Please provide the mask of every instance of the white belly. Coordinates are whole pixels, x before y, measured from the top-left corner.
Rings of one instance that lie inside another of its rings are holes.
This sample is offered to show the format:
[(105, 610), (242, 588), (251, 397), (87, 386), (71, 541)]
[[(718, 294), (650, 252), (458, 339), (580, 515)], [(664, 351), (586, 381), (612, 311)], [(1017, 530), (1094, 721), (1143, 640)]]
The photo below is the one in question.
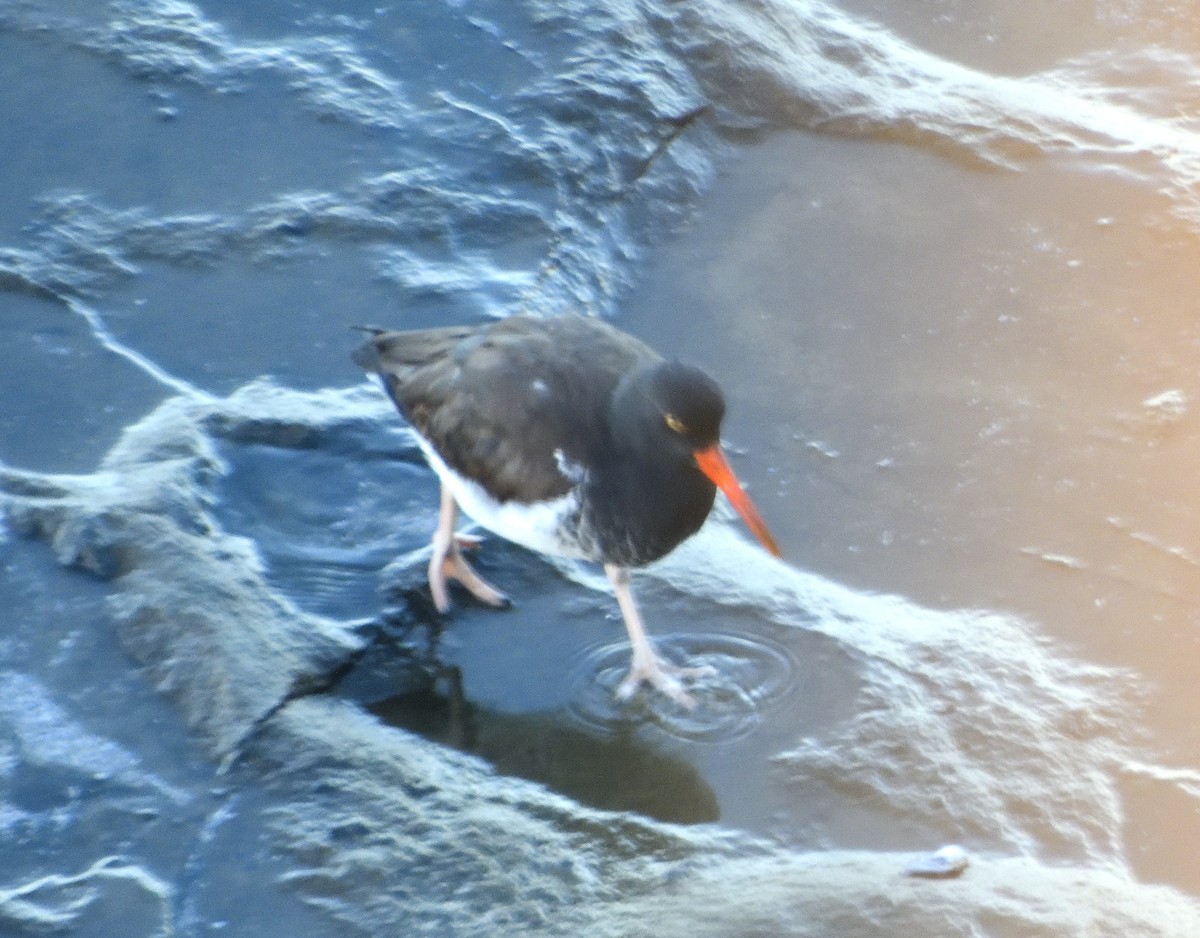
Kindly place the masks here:
[(529, 504), (497, 501), (477, 483), (454, 472), (423, 438), (417, 435), (419, 444), (430, 466), (449, 490), (464, 513), (481, 526), (501, 537), (535, 551), (551, 555), (581, 558), (586, 556), (575, 543), (560, 536), (561, 522), (578, 508), (578, 499), (574, 491), (550, 501)]

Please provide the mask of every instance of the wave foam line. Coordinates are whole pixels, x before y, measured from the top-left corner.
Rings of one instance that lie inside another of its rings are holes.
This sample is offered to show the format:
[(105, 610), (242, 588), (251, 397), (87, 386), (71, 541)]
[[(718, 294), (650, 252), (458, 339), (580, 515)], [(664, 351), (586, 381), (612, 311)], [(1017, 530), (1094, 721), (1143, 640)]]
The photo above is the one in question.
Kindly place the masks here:
[[(1126, 56), (1116, 51), (1106, 52), (1102, 64), (1085, 61), (1067, 62), (1057, 69), (1013, 77), (988, 73), (923, 50), (880, 25), (856, 17), (820, 0), (696, 0), (674, 14), (670, 39), (693, 67), (707, 94), (723, 106), (767, 121), (821, 131), (894, 139), (913, 145), (952, 150), (995, 167), (1017, 169), (1046, 154), (1067, 154), (1094, 161), (1097, 168), (1167, 187), (1180, 203), (1175, 212), (1190, 222), (1200, 222), (1200, 198), (1194, 190), (1200, 177), (1200, 136), (1180, 119), (1143, 112), (1121, 87), (1103, 80)], [(1154, 60), (1167, 75), (1159, 81), (1164, 95), (1187, 95), (1200, 68), (1190, 58), (1163, 51)], [(1137, 161), (1152, 156), (1153, 167)]]
[(190, 383), (169, 373), (144, 355), (119, 341), (109, 330), (102, 317), (97, 311), (77, 299), (62, 297), (68, 308), (86, 322), (96, 340), (108, 351), (126, 360), (157, 382), (172, 390), (189, 398), (208, 401), (216, 400), (213, 396)]

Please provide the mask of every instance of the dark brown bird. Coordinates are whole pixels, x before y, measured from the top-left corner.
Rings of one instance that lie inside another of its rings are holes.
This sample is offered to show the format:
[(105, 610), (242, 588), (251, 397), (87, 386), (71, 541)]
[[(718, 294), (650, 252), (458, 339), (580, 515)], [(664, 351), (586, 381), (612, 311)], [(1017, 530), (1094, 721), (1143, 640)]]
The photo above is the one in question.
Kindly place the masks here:
[(434, 604), (443, 613), (450, 607), (447, 580), (456, 579), (479, 600), (496, 607), (508, 603), (504, 595), (474, 571), (460, 551), (473, 541), (454, 531), (459, 506), (483, 528), (536, 551), (602, 563), (613, 588), (632, 644), (632, 667), (617, 693), (626, 699), (644, 682), (686, 705), (693, 704), (680, 679), (695, 672), (662, 661), (649, 643), (630, 589), (628, 570), (658, 560), (699, 529), (710, 512), (719, 486), (762, 544), (778, 557), (777, 545), (724, 458), (718, 438), (726, 404), (717, 385), (700, 369), (661, 357), (642, 342), (598, 320), (579, 316), (540, 318), (521, 315), (484, 325), (395, 332), (368, 328), (373, 336), (352, 355), (363, 368), (379, 374), (389, 395), (416, 432), (422, 451), (442, 482), (441, 507), (428, 574)]

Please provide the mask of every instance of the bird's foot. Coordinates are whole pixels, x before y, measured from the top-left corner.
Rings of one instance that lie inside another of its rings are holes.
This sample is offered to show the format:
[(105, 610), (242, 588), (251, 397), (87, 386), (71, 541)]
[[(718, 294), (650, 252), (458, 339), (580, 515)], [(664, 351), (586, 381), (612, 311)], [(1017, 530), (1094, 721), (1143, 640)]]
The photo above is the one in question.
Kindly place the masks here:
[(461, 554), (459, 548), (463, 538), (474, 543), (467, 546), (478, 546), (480, 539), (462, 535), (455, 535), (455, 544), (441, 557), (436, 549), (429, 567), (429, 584), (435, 606), (439, 613), (445, 614), (451, 606), (448, 581), (456, 580), (481, 602), (497, 608), (506, 608), (512, 605), (507, 596), (478, 574)]
[(617, 688), (616, 695), (619, 700), (628, 701), (642, 684), (650, 685), (687, 709), (692, 710), (696, 704), (695, 698), (684, 689), (683, 681), (712, 675), (716, 673), (712, 666), (684, 667), (668, 662), (652, 652), (647, 657), (635, 654), (630, 671)]

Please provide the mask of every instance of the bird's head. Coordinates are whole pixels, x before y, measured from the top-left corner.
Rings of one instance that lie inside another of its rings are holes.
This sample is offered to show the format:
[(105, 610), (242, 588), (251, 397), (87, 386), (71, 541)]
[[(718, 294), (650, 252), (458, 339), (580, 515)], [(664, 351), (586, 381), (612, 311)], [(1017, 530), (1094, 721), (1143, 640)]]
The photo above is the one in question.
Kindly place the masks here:
[(672, 454), (696, 467), (710, 482), (722, 491), (756, 537), (771, 554), (780, 556), (779, 549), (758, 511), (739, 483), (720, 446), (720, 431), (725, 412), (724, 398), (718, 385), (699, 368), (676, 361), (659, 361), (633, 374), (617, 392), (614, 417), (640, 446), (652, 448), (659, 453)]

